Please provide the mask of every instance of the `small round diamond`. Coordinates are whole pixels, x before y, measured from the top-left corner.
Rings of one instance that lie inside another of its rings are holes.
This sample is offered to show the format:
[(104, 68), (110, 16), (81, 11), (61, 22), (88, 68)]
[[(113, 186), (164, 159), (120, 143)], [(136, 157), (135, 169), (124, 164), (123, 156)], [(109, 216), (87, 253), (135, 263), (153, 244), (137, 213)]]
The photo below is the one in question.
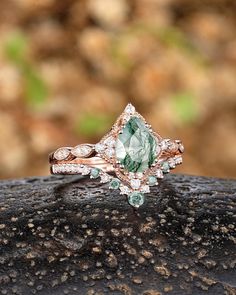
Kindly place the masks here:
[(82, 168), (81, 166), (81, 171), (82, 175), (88, 175), (90, 172), (90, 168), (87, 166), (83, 166)]
[(143, 173), (141, 172), (137, 172), (136, 175), (137, 178), (141, 179), (143, 177)]
[(131, 179), (130, 184), (133, 189), (138, 189), (140, 187), (141, 183), (140, 179)]
[(128, 196), (128, 201), (131, 206), (132, 204), (132, 206), (137, 208), (141, 206), (142, 204), (143, 206), (144, 200), (144, 195), (142, 193), (136, 192), (134, 192)]
[(141, 192), (145, 193), (149, 193), (150, 191), (149, 185), (144, 185), (142, 186), (141, 187)]
[(164, 177), (163, 174), (162, 170), (159, 169), (155, 171), (157, 172), (155, 173), (157, 178), (161, 178), (160, 179)]
[(175, 152), (178, 150), (178, 144), (175, 142), (170, 142), (168, 148), (170, 151)]
[(57, 149), (54, 153), (54, 158), (57, 160), (62, 160), (66, 159), (69, 155), (70, 153), (69, 149), (65, 148), (62, 147), (62, 148)]
[(133, 172), (129, 172), (129, 178), (131, 179), (135, 177), (135, 173)]
[(106, 183), (110, 181), (110, 176), (108, 174), (104, 173), (100, 175), (101, 180), (99, 181), (102, 183)]
[(121, 194), (127, 194), (127, 195), (131, 192), (129, 188), (126, 186), (121, 184), (120, 186), (120, 190)]
[(169, 142), (168, 138), (167, 140), (162, 140), (160, 143), (161, 150), (167, 150), (168, 148)]
[(169, 159), (168, 164), (169, 162), (169, 167), (172, 169), (176, 167), (176, 164), (174, 159)]
[(178, 165), (182, 163), (183, 159), (182, 161), (182, 156), (177, 156), (174, 158), (175, 164), (177, 164)]

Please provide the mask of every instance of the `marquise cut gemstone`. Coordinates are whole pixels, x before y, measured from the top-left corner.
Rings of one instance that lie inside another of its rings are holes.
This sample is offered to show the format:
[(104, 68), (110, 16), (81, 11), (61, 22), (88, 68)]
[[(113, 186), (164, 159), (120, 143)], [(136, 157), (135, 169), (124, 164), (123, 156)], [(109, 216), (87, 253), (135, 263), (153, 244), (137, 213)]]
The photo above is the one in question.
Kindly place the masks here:
[(131, 117), (124, 127), (121, 134), (117, 138), (115, 146), (115, 152), (117, 160), (123, 165), (124, 169), (130, 172), (143, 172), (150, 168), (154, 162), (157, 156), (157, 144), (156, 140), (144, 123), (140, 118), (135, 116)]

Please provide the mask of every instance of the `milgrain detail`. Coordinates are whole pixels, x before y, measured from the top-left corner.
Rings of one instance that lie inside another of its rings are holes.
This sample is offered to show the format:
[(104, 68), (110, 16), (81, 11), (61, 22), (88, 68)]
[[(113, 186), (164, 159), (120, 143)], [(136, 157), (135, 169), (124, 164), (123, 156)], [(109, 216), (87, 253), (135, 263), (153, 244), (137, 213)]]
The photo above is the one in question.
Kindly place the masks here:
[[(182, 163), (182, 155), (184, 148), (180, 140), (163, 139), (159, 134), (153, 131), (151, 127), (139, 113), (135, 109), (131, 104), (128, 104), (123, 112), (117, 119), (110, 132), (103, 137), (97, 144), (81, 144), (74, 147), (67, 147), (60, 148), (50, 155), (51, 172), (54, 174), (75, 174), (90, 175), (91, 178), (101, 178), (99, 182), (103, 182), (108, 177), (107, 173), (110, 174), (111, 180), (114, 180), (114, 173), (119, 180), (119, 186), (117, 181), (116, 189), (120, 189), (120, 193), (128, 195), (128, 200), (131, 205), (135, 207), (139, 207), (143, 204), (144, 198), (143, 193), (150, 193), (150, 186), (158, 185), (158, 179), (163, 178), (163, 174), (168, 173), (178, 165)], [(111, 189), (115, 186), (110, 185)]]

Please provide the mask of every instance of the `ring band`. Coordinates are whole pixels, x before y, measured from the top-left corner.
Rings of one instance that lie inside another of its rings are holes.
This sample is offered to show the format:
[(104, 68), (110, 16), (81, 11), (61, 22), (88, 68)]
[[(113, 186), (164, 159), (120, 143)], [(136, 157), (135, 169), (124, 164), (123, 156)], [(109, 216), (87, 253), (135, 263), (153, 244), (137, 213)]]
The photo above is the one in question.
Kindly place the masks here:
[(81, 144), (74, 147), (61, 147), (49, 155), (50, 170), (52, 174), (75, 174), (90, 175), (91, 178), (100, 178), (100, 182), (109, 184), (109, 189), (119, 189), (120, 193), (128, 196), (128, 202), (133, 206), (137, 208), (144, 203), (144, 193), (150, 192), (150, 186), (157, 185), (158, 179), (163, 178), (163, 174), (167, 173), (178, 165), (182, 163), (182, 154), (184, 150), (182, 142), (178, 140), (163, 139), (160, 135), (152, 130), (150, 125), (147, 124), (145, 120), (135, 109), (133, 105), (128, 104), (123, 112), (113, 126), (110, 132), (103, 137), (99, 143), (95, 144)]

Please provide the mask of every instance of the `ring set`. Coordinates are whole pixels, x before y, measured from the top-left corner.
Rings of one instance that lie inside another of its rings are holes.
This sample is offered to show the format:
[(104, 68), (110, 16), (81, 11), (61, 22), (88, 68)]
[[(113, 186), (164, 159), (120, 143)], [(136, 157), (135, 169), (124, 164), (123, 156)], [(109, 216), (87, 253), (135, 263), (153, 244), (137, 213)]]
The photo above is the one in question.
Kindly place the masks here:
[(182, 162), (182, 154), (184, 150), (182, 142), (178, 140), (163, 139), (160, 135), (152, 130), (151, 126), (147, 124), (145, 120), (135, 109), (133, 105), (128, 104), (113, 126), (110, 132), (103, 137), (97, 144), (81, 144), (74, 147), (62, 147), (50, 154), (49, 158), (51, 174), (73, 174), (90, 175), (90, 178), (100, 178), (100, 183), (109, 183), (109, 189), (119, 189), (121, 194), (127, 195), (129, 204), (137, 208), (144, 203), (144, 194), (150, 192), (150, 186), (158, 185), (158, 179), (162, 179), (164, 174), (169, 172)]

